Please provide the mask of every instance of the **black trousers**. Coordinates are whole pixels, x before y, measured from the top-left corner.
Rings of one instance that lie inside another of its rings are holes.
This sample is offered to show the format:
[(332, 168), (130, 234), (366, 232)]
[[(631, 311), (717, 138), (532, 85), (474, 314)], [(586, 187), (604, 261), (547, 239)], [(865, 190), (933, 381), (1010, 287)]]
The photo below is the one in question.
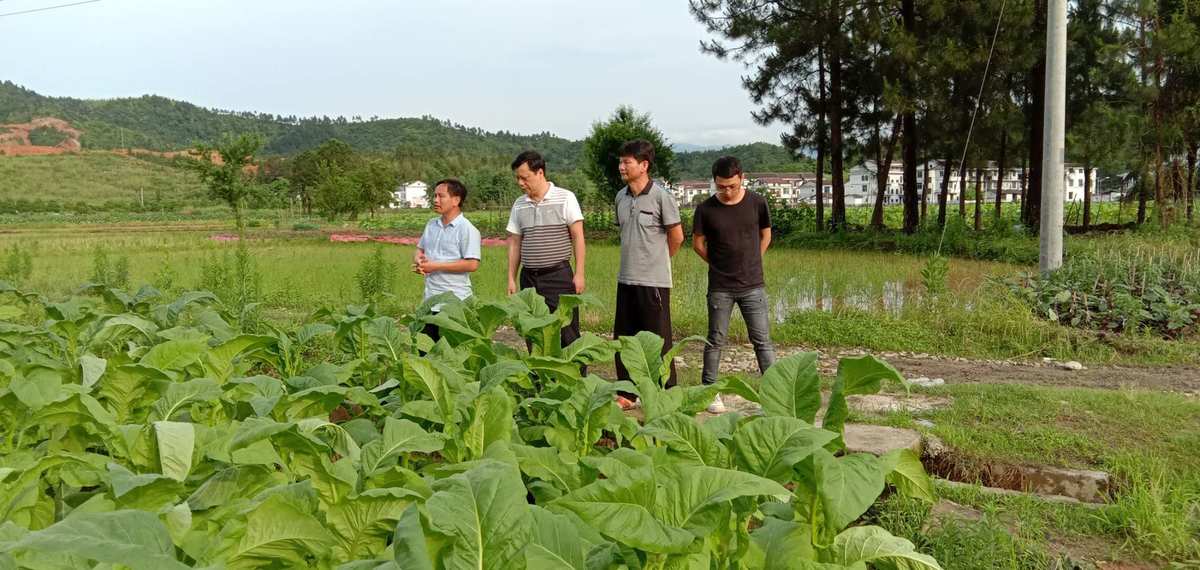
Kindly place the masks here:
[[(614, 338), (634, 335), (641, 331), (653, 332), (663, 338), (663, 355), (673, 347), (670, 307), (670, 288), (642, 286), (618, 283), (614, 327)], [(618, 380), (629, 380), (629, 374), (618, 355), (615, 362)], [(677, 374), (675, 364), (670, 362), (670, 376), (666, 386), (671, 387), (677, 385)]]
[[(561, 294), (576, 294), (573, 280), (574, 274), (569, 262), (564, 261), (556, 265), (537, 269), (522, 268), (519, 275), (520, 289), (534, 288), (537, 293), (542, 296), (551, 312), (558, 309)], [(580, 329), (579, 310), (574, 309), (570, 324), (562, 329), (560, 337), (562, 347), (568, 346), (580, 337)]]
[(426, 324), (423, 328), (422, 332), (428, 336), (436, 343), (440, 340), (440, 329), (437, 325), (431, 324)]

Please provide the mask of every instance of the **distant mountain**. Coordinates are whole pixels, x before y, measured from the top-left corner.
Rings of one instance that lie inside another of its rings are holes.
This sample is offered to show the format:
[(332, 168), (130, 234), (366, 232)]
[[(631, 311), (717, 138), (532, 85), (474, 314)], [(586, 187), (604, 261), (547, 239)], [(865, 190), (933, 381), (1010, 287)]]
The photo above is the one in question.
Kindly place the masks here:
[(568, 169), (576, 165), (582, 151), (582, 143), (543, 133), (532, 135), (484, 131), (428, 117), (360, 120), (341, 117), (301, 117), (207, 109), (189, 103), (152, 95), (105, 100), (86, 100), (62, 97), (48, 97), (7, 81), (0, 83), (0, 123), (25, 123), (36, 117), (55, 117), (66, 120), (83, 132), (81, 143), (84, 149), (142, 148), (160, 151), (181, 150), (199, 141), (214, 142), (226, 133), (255, 132), (266, 138), (265, 153), (286, 155), (312, 148), (331, 138), (338, 138), (361, 150), (386, 152), (402, 147), (470, 155), (514, 156), (523, 149), (536, 148), (553, 164)]
[[(538, 149), (556, 169), (571, 170), (580, 164), (583, 143), (545, 133), (522, 135), (503, 131), (491, 132), (429, 117), (413, 118), (368, 119), (337, 117), (301, 117), (210, 109), (159, 96), (94, 100), (45, 96), (8, 81), (0, 82), (0, 123), (26, 123), (37, 117), (55, 117), (67, 121), (82, 133), (79, 141), (84, 149), (142, 148), (159, 151), (182, 150), (199, 141), (214, 142), (226, 133), (256, 132), (265, 138), (265, 154), (291, 155), (317, 146), (331, 138), (338, 138), (361, 151), (390, 152), (402, 147), (436, 153), (493, 158), (504, 164), (523, 149)], [(681, 179), (709, 177), (712, 161), (724, 153), (739, 156), (748, 171), (789, 171), (812, 170), (811, 161), (795, 161), (785, 149), (777, 145), (762, 143), (724, 147), (679, 143), (674, 146), (678, 163), (675, 169)]]
[(690, 152), (699, 152), (722, 149), (727, 147), (729, 145), (700, 145), (688, 143), (673, 143), (669, 146), (677, 153)]
[(745, 172), (811, 172), (815, 170), (815, 164), (812, 159), (806, 156), (795, 158), (783, 147), (767, 143), (760, 142), (743, 145), (731, 146), (713, 150), (681, 153), (676, 155), (675, 173), (680, 180), (693, 179), (706, 179), (711, 177), (713, 162), (721, 156), (730, 155), (737, 157), (740, 161)]

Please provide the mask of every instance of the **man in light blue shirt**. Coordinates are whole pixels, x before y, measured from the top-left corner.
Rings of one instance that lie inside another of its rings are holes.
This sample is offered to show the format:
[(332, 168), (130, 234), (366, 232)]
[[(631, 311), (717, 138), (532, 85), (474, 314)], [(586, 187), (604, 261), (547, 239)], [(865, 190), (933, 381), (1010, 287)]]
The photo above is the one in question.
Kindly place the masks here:
[[(467, 188), (458, 179), (446, 179), (437, 182), (434, 186), (433, 210), (441, 215), (428, 222), (417, 245), (413, 260), (413, 271), (425, 277), (424, 299), (449, 291), (463, 300), (473, 295), (470, 274), (478, 269), (481, 257), (481, 237), (479, 232), (461, 212), (467, 196)], [(436, 341), (441, 337), (436, 326), (428, 325), (424, 331)], [(441, 306), (434, 306), (433, 311), (438, 311)]]

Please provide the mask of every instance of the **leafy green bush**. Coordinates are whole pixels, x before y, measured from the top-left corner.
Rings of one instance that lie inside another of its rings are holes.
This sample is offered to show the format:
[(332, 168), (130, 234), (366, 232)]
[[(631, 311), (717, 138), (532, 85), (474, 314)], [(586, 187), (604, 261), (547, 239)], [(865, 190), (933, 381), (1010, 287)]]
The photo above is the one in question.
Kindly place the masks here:
[(395, 263), (388, 261), (381, 245), (376, 245), (371, 255), (363, 260), (355, 276), (359, 291), (360, 298), (363, 302), (372, 303), (378, 302), (383, 296), (390, 295), (394, 287), (397, 275), (397, 267)]
[(307, 222), (301, 221), (302, 222), (297, 222), (291, 227), (295, 231), (304, 231), (317, 230), (321, 227), (319, 225), (311, 222)]
[(33, 252), (36, 248), (36, 244), (25, 248), (19, 243), (13, 243), (4, 256), (3, 265), (0, 265), (0, 280), (7, 281), (11, 284), (18, 285), (22, 284), (32, 275), (33, 267)]
[(41, 146), (56, 146), (68, 140), (69, 135), (53, 127), (44, 126), (33, 129), (29, 133), (29, 140), (32, 145)]
[(1106, 331), (1151, 331), (1166, 338), (1179, 338), (1196, 332), (1200, 317), (1200, 262), (1194, 253), (1179, 255), (1144, 252), (1132, 253), (1115, 252), (1111, 253), (1092, 253), (1068, 258), (1061, 269), (1044, 276), (1027, 274), (1009, 281), (1009, 286), (1040, 314), (1051, 320), (1073, 327)]
[(98, 245), (93, 252), (91, 281), (96, 284), (117, 288), (123, 288), (127, 286), (129, 281), (129, 260), (127, 256), (121, 256), (111, 259), (105, 247)]
[[(0, 328), (0, 504), (5, 505), (0, 558), (11, 566), (76, 567), (94, 562), (137, 568), (235, 567), (390, 568), (774, 568), (803, 563), (829, 568), (861, 568), (869, 564), (938, 569), (938, 562), (878, 526), (853, 526), (890, 483), (897, 495), (932, 500), (932, 486), (916, 456), (908, 449), (883, 456), (845, 453), (842, 437), (847, 395), (875, 393), (883, 380), (904, 382), (893, 368), (869, 356), (842, 360), (821, 428), (811, 425), (823, 405), (815, 353), (783, 358), (756, 384), (729, 378), (713, 386), (662, 388), (677, 348), (662, 356), (662, 340), (648, 332), (614, 341), (587, 334), (568, 347), (560, 347), (560, 329), (587, 297), (565, 295), (555, 313), (530, 289), (499, 303), (459, 302), (451, 294), (434, 298), (398, 321), (364, 306), (322, 311), (293, 330), (266, 328), (263, 334), (238, 334), (227, 305), (208, 292), (190, 292), (169, 300), (150, 287), (134, 294), (98, 286), (94, 296), (51, 302), (9, 291), (43, 304), (47, 318), (36, 326)], [(700, 423), (693, 417), (720, 391), (739, 394), (762, 405), (765, 415), (743, 419), (732, 413)], [(630, 383), (580, 375), (580, 367), (611, 360), (618, 351), (632, 376)], [(613, 400), (617, 389), (640, 393), (644, 422), (622, 413)], [(511, 324), (531, 346), (529, 354), (492, 339), (501, 324)], [(442, 339), (436, 345), (420, 331), (429, 323), (441, 327)]]

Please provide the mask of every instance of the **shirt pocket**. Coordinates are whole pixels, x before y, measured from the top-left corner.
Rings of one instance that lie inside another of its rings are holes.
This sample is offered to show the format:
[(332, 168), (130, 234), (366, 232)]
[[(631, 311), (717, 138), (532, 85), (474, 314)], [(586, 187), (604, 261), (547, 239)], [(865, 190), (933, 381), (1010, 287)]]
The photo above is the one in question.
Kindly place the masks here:
[(663, 231), (661, 219), (658, 213), (647, 210), (639, 210), (637, 214), (637, 221), (640, 226), (651, 232), (659, 232)]

